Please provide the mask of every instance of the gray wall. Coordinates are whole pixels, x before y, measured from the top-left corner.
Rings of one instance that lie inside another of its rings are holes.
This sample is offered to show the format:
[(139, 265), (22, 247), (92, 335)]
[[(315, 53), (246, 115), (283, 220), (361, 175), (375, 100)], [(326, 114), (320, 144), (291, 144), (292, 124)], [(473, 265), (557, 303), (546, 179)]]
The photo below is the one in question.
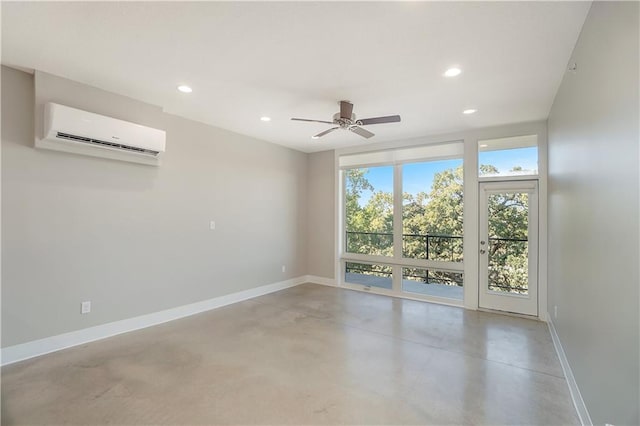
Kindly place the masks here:
[[(549, 307), (552, 318), (587, 407), (595, 424), (639, 424), (639, 381), (639, 212), (638, 49), (638, 3), (594, 2), (572, 56), (571, 63), (577, 63), (577, 73), (567, 72), (554, 102), (548, 122), (549, 142)], [(557, 318), (553, 317), (554, 305), (558, 310)]]
[(308, 203), (307, 240), (308, 274), (328, 278), (334, 278), (335, 242), (335, 173), (334, 150), (309, 154), (308, 165)]
[[(159, 108), (46, 74), (38, 75), (38, 94), (34, 94), (34, 76), (2, 67), (2, 347), (170, 308), (288, 279), (306, 274), (307, 155), (299, 152), (163, 113)], [(34, 95), (39, 102), (49, 100), (167, 130), (167, 153), (160, 168), (103, 159), (34, 149)], [(92, 300), (92, 313), (80, 316), (80, 301)], [(209, 231), (209, 220), (216, 220), (217, 230)]]

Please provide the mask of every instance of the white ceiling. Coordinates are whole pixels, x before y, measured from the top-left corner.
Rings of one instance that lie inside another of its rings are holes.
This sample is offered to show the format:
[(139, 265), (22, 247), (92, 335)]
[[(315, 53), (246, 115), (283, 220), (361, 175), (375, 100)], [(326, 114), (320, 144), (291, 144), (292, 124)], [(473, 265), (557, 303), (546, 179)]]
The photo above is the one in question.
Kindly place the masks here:
[[(2, 64), (40, 70), (164, 107), (167, 112), (307, 152), (416, 137), (452, 131), (546, 118), (591, 2), (238, 2), (230, 3), (128, 2), (2, 3)], [(289, 121), (292, 116), (331, 121), (341, 99), (353, 101), (358, 118), (400, 114), (403, 122), (366, 127), (377, 135), (368, 141), (350, 132), (336, 131), (316, 141), (309, 137), (329, 126)], [(464, 70), (457, 78), (445, 79), (441, 74), (453, 64)], [(175, 90), (178, 84), (189, 84), (195, 91), (186, 95)], [(460, 113), (467, 108), (478, 108), (477, 114), (467, 116)], [(271, 123), (259, 121), (264, 115), (272, 117)]]

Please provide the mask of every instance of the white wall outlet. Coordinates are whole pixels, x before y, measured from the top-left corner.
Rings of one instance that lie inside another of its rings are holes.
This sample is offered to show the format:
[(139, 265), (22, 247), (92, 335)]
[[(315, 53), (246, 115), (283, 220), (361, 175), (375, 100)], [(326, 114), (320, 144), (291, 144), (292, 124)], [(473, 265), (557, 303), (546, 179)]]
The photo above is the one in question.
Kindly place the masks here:
[(557, 319), (557, 314), (558, 308), (557, 310), (557, 305), (554, 305), (554, 319)]
[(91, 309), (91, 302), (89, 301), (83, 301), (85, 302), (81, 302), (81, 314), (85, 314), (90, 313)]
[(283, 273), (286, 272), (286, 266), (284, 265), (282, 265), (282, 269), (281, 267)]
[(216, 225), (215, 221), (211, 220), (209, 226), (210, 226), (210, 230), (214, 230), (216, 229)]

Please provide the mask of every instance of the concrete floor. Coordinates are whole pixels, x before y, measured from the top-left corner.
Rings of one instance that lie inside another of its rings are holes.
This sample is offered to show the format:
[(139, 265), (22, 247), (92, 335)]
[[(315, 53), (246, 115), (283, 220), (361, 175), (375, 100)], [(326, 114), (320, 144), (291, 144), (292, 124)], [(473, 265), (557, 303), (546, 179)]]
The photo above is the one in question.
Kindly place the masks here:
[(29, 360), (2, 368), (2, 424), (429, 424), (578, 424), (578, 420), (546, 324), (535, 321), (309, 284), (303, 285), (187, 318)]

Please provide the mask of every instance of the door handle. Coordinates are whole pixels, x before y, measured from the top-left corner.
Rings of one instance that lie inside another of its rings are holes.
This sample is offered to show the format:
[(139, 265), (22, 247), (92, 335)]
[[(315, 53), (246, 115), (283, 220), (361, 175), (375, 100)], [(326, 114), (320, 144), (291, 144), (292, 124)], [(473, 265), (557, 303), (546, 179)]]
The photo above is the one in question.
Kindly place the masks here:
[(486, 252), (486, 250), (482, 249), (480, 249), (480, 254), (485, 254)]

